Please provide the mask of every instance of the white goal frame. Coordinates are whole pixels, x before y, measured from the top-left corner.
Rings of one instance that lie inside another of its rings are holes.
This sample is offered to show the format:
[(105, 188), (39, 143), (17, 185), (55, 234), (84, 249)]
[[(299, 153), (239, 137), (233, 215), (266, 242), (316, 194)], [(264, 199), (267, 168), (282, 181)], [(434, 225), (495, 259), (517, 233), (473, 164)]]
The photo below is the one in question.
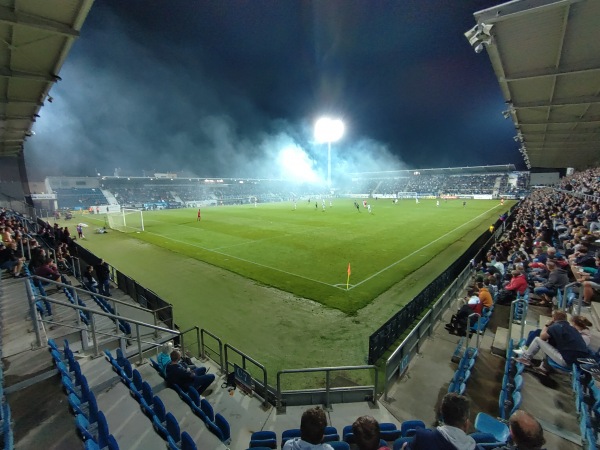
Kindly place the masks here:
[(121, 211), (107, 214), (108, 226), (111, 229), (122, 232), (127, 233), (144, 231), (143, 211), (138, 209), (122, 208)]
[(397, 199), (416, 199), (418, 198), (418, 194), (417, 192), (399, 191), (401, 192), (397, 192)]

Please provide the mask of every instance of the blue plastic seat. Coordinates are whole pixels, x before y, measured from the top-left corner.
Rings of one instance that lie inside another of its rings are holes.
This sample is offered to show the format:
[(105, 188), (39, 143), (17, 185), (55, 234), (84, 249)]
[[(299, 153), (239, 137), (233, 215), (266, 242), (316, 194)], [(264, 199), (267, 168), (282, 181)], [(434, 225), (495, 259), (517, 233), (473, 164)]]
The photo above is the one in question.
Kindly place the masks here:
[[(284, 445), (288, 440), (301, 437), (301, 430), (299, 429), (289, 429), (282, 432), (281, 441), (281, 447), (283, 448)], [(344, 431), (346, 428), (348, 427), (344, 427)], [(350, 425), (350, 430), (352, 429)]]
[(179, 424), (176, 419), (171, 413), (166, 413), (167, 437), (167, 441), (169, 448), (179, 449), (179, 444), (181, 441), (181, 433), (180, 429)]
[(153, 405), (154, 397), (152, 389), (148, 383), (144, 381), (142, 384), (142, 396), (139, 400), (139, 403), (142, 410), (147, 417), (152, 420), (154, 415)]
[(162, 401), (158, 396), (154, 396), (153, 403), (153, 407), (154, 415), (152, 418), (153, 427), (156, 431), (162, 438), (166, 440), (168, 435), (167, 423), (166, 422), (166, 411), (164, 405)]
[(389, 441), (394, 441), (401, 436), (402, 431), (396, 427), (398, 426), (394, 423), (380, 423), (380, 436), (382, 440)]
[(485, 413), (481, 412), (477, 414), (474, 426), (477, 431), (484, 433), (488, 433), (494, 436), (497, 442), (506, 442), (509, 436), (509, 430), (507, 425)]
[(273, 449), (277, 449), (277, 438), (275, 432), (266, 430), (253, 432), (250, 439), (250, 448), (259, 447), (267, 447)]
[(393, 450), (401, 450), (404, 444), (408, 442), (412, 442), (413, 438), (412, 436), (408, 436), (406, 437), (401, 437), (395, 440), (393, 446)]
[(197, 447), (191, 436), (185, 431), (181, 433), (181, 450), (197, 450)]
[(207, 425), (210, 431), (218, 437), (224, 444), (228, 445), (231, 441), (230, 428), (229, 424), (225, 418), (221, 414), (217, 413), (215, 416), (215, 422), (208, 422)]
[(402, 423), (400, 428), (402, 437), (412, 437), (415, 433), (417, 429), (422, 429), (426, 428), (425, 423), (420, 420), (409, 420)]
[(200, 403), (200, 408), (210, 422), (214, 422), (215, 420), (215, 416), (214, 411), (212, 407), (209, 402), (205, 399), (202, 399)]

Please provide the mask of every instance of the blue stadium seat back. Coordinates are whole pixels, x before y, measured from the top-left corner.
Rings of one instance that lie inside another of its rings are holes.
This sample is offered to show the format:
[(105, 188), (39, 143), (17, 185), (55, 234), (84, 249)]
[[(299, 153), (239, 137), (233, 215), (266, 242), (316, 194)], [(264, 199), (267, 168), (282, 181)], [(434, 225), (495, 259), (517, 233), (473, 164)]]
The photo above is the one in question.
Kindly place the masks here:
[(132, 380), (131, 384), (135, 387), (135, 389), (141, 392), (143, 384), (143, 381), (142, 377), (140, 373), (137, 369), (133, 369), (132, 374)]
[(181, 437), (181, 433), (179, 424), (176, 418), (170, 413), (167, 413), (165, 418), (166, 420), (166, 426), (168, 434), (169, 439), (173, 440), (177, 444), (179, 444)]
[(131, 363), (127, 360), (125, 360), (122, 369), (123, 367), (123, 371), (128, 380), (128, 381), (132, 381), (133, 377), (133, 371)]
[(276, 440), (276, 433), (272, 431), (266, 430), (262, 430), (264, 431), (258, 431), (251, 434), (250, 440), (269, 440), (271, 439)]
[(586, 450), (597, 450), (596, 439), (596, 433), (593, 427), (589, 427), (591, 428), (587, 428), (586, 435)]
[(338, 434), (337, 430), (335, 427), (331, 426), (326, 426), (324, 431), (324, 435)]
[(200, 407), (201, 409), (205, 414), (211, 423), (215, 421), (215, 416), (213, 408), (210, 404), (206, 399), (202, 399), (200, 403)]
[(404, 421), (401, 425), (400, 429), (401, 433), (401, 437), (413, 437), (417, 429), (422, 429), (426, 428), (425, 423), (420, 420), (407, 420), (409, 421)]
[[(289, 440), (298, 437), (298, 439), (301, 435), (301, 430), (299, 429), (289, 429), (283, 431), (281, 437), (281, 447)], [(349, 427), (350, 431), (348, 432), (352, 433), (352, 425), (344, 427), (344, 433), (346, 433), (346, 429)]]
[(396, 423), (380, 423), (380, 437), (385, 441), (394, 441), (401, 436), (401, 429), (398, 429)]
[(582, 408), (580, 414), (579, 422), (580, 432), (581, 436), (586, 436), (587, 432), (588, 429), (591, 428), (591, 424), (589, 416), (586, 408)]
[(566, 367), (562, 366), (553, 360), (549, 357), (548, 356), (547, 361), (549, 366), (553, 369), (559, 372), (564, 373), (571, 373), (572, 369), (570, 367)]
[(97, 420), (98, 428), (98, 438), (97, 442), (100, 448), (104, 448), (108, 446), (109, 431), (108, 430), (108, 424), (105, 417), (103, 412), (99, 410), (98, 415), (98, 422)]
[(191, 404), (195, 405), (196, 407), (200, 407), (201, 398), (197, 390), (192, 386), (190, 386), (187, 393)]
[(75, 421), (77, 431), (80, 436), (84, 441), (89, 440), (97, 440), (98, 437), (96, 433), (97, 429), (92, 430), (91, 425), (87, 418), (81, 414), (77, 414)]
[[(254, 448), (266, 448), (273, 449), (273, 450), (277, 449), (277, 443), (276, 439), (251, 439), (249, 444), (249, 448), (253, 449)], [(222, 440), (222, 436), (218, 438)]]
[(121, 348), (117, 348), (116, 351), (116, 359), (120, 366), (123, 366), (124, 362), (126, 359)]
[(185, 431), (184, 431), (181, 436), (181, 450), (197, 450), (197, 447), (194, 441), (190, 435)]
[(108, 361), (112, 363), (112, 361), (116, 361), (111, 352), (109, 349), (104, 349), (104, 354), (107, 360)]
[(190, 400), (189, 399), (189, 395), (180, 387), (176, 384), (171, 383), (167, 383), (169, 387), (176, 391), (179, 397), (185, 402), (189, 404)]
[(470, 436), (474, 439), (476, 443), (493, 443), (497, 442), (495, 436), (489, 433), (479, 432), (475, 432), (470, 434)]
[(394, 441), (393, 448), (393, 450), (401, 450), (404, 444), (408, 442), (412, 442), (413, 438), (414, 437), (400, 437)]
[(62, 356), (59, 351), (55, 350), (56, 349), (51, 349), (50, 352), (56, 366), (59, 362), (61, 363), (63, 362), (62, 357)]
[(507, 391), (503, 389), (500, 392), (498, 404), (499, 404), (499, 417), (502, 419), (507, 419), (506, 409), (507, 409), (506, 405), (507, 399)]
[(154, 414), (153, 405), (153, 399), (154, 395), (153, 394), (152, 389), (148, 383), (144, 381), (142, 385), (142, 396), (139, 400), (140, 406), (145, 415), (152, 419)]
[[(326, 443), (338, 441), (340, 440), (340, 436), (337, 434), (326, 434), (328, 435), (324, 435), (323, 438), (322, 442), (328, 442)], [(390, 432), (386, 432), (384, 433), (388, 433)], [(383, 437), (383, 432), (382, 435)]]
[(160, 423), (165, 423), (166, 421), (166, 412), (165, 407), (162, 401), (158, 396), (154, 396), (153, 401), (153, 407), (155, 419), (156, 417)]
[(180, 450), (179, 443), (175, 442), (170, 436), (168, 436), (167, 441), (167, 448), (170, 450)]
[(150, 358), (150, 363), (152, 368), (154, 368), (164, 379), (164, 375), (163, 375), (159, 365), (158, 364), (154, 359)]
[(509, 431), (508, 426), (504, 423), (485, 413), (481, 412), (477, 414), (475, 421), (474, 428), (479, 432), (488, 433), (493, 435), (497, 442), (506, 442), (509, 437)]
[(95, 440), (91, 439), (87, 439), (85, 442), (84, 446), (85, 450), (101, 450)]
[(217, 413), (215, 416), (215, 420), (214, 422), (221, 431), (223, 438), (221, 439), (224, 444), (229, 445), (231, 441), (231, 435), (230, 426), (228, 422), (221, 414)]
[(332, 441), (327, 443), (335, 450), (350, 450), (350, 446), (347, 442), (341, 441)]
[(509, 415), (507, 416), (509, 417), (521, 407), (522, 401), (522, 396), (521, 392), (517, 391), (516, 390), (513, 394), (512, 399), (513, 403), (512, 408)]
[(514, 376), (513, 385), (514, 385), (513, 388), (515, 392), (520, 392), (522, 388), (523, 384), (523, 377), (521, 374)]
[(117, 442), (113, 435), (109, 435), (108, 440), (108, 450), (120, 450)]
[(169, 435), (168, 431), (166, 427), (166, 421), (160, 421), (155, 415), (152, 419), (152, 424), (155, 431), (160, 435), (162, 439), (167, 440), (167, 439)]

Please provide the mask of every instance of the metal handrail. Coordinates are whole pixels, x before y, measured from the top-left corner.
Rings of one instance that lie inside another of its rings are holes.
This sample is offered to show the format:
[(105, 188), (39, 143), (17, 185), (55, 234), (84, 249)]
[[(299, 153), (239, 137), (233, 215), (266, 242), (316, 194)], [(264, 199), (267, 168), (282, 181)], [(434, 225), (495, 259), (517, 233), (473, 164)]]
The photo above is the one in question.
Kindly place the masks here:
[[(142, 342), (140, 330), (140, 326), (146, 327), (177, 336), (179, 335), (179, 331), (153, 325), (133, 319), (126, 318), (102, 311), (98, 311), (93, 309), (55, 299), (45, 296), (37, 296), (33, 295), (30, 284), (27, 279), (25, 279), (28, 295), (31, 295), (30, 300), (30, 305), (32, 317), (36, 317), (35, 310), (35, 305), (36, 299), (41, 299), (50, 303), (68, 307), (77, 310), (89, 313), (92, 332), (92, 337), (94, 344), (94, 350), (96, 354), (99, 354), (98, 344), (96, 335), (98, 332), (95, 327), (94, 315), (104, 316), (114, 320), (125, 320), (129, 323), (135, 325), (136, 329), (136, 338), (138, 345), (139, 363), (143, 362)], [(38, 346), (42, 347), (41, 336), (37, 320), (34, 320), (36, 331), (36, 336), (38, 340)], [(77, 314), (78, 324), (80, 324), (79, 319), (79, 314)], [(87, 331), (82, 326), (81, 331)]]
[(210, 347), (205, 346), (205, 334), (211, 337), (217, 341), (219, 348), (218, 352), (219, 358), (219, 362), (218, 360), (220, 371), (223, 373), (227, 373), (226, 368), (224, 365), (223, 342), (219, 337), (212, 333), (202, 328), (200, 331), (201, 332), (200, 336), (201, 342), (200, 349), (201, 347), (201, 357), (203, 360), (208, 359), (205, 349)]
[(514, 322), (514, 317), (516, 309), (517, 304), (522, 303), (523, 305), (523, 314), (521, 318), (520, 329), (521, 327), (519, 341), (524, 337), (524, 330), (528, 305), (527, 301), (518, 298), (511, 303), (507, 336), (506, 345), (507, 352), (512, 338), (512, 326)]
[(249, 361), (262, 371), (263, 375), (263, 384), (264, 388), (263, 403), (265, 406), (268, 405), (268, 394), (267, 371), (265, 367), (260, 363), (231, 345), (225, 344), (224, 348), (225, 362), (225, 370), (228, 371), (229, 363), (228, 353), (228, 349), (230, 349), (242, 357), (242, 368), (247, 371), (247, 366), (246, 362)]
[[(331, 389), (341, 389), (339, 388), (331, 388), (331, 372), (342, 370), (347, 371), (372, 369), (375, 373), (374, 381), (374, 385), (372, 385), (372, 402), (375, 402), (378, 384), (378, 368), (374, 365), (364, 365), (360, 366), (349, 366), (325, 367), (281, 370), (277, 372), (277, 407), (283, 407), (283, 392), (281, 388), (281, 377), (283, 374), (304, 373), (325, 372), (326, 381), (325, 386), (325, 392), (326, 398), (325, 405), (326, 409), (330, 407), (330, 403), (329, 399)], [(351, 389), (356, 389), (361, 388), (361, 386), (352, 386)], [(286, 391), (289, 392), (299, 392), (296, 390), (294, 391)], [(367, 387), (371, 387), (369, 386), (362, 386), (362, 388)]]
[[(471, 321), (472, 317), (476, 318), (475, 324), (477, 324), (479, 329), (479, 322), (479, 321), (481, 317), (481, 314), (477, 313), (473, 313), (468, 316), (467, 321), (467, 327), (465, 343), (465, 355), (467, 352), (467, 350), (469, 346), (469, 334), (471, 333), (471, 329), (474, 324), (472, 326)], [(479, 349), (480, 345), (480, 334), (478, 329), (476, 341), (476, 348)]]
[(78, 288), (72, 285), (52, 280), (42, 277), (35, 275), (30, 275), (28, 278), (40, 280), (40, 281), (73, 290), (79, 292), (100, 297), (108, 301), (120, 304), (149, 313), (153, 313), (154, 311), (135, 304), (130, 303), (125, 301), (106, 296), (86, 290), (87, 289)]

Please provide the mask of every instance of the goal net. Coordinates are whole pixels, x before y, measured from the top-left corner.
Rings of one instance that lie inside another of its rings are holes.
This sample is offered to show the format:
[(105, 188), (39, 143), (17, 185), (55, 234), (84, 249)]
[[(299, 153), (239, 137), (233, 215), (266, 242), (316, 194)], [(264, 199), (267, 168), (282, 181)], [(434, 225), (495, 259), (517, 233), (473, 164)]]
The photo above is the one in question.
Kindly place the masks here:
[(418, 196), (417, 192), (410, 192), (402, 191), (397, 193), (397, 198), (400, 199), (414, 199), (418, 198)]
[(143, 231), (144, 229), (143, 216), (143, 212), (140, 210), (123, 208), (120, 212), (109, 213), (107, 216), (108, 220), (108, 225), (111, 229), (127, 233)]

